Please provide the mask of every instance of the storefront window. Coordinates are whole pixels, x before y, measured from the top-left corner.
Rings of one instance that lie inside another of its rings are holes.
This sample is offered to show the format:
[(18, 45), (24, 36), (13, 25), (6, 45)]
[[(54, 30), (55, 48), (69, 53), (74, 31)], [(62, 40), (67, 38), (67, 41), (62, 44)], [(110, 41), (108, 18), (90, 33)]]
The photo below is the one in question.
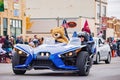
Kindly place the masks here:
[(16, 27), (18, 27), (19, 26), (18, 21), (17, 19), (16, 21)]
[(21, 34), (22, 34), (22, 26), (21, 22), (23, 21), (20, 20), (12, 20), (11, 32), (11, 36), (14, 36), (15, 38)]
[(106, 16), (106, 6), (103, 6), (102, 9), (102, 16)]
[(11, 20), (13, 21), (12, 25), (14, 26), (11, 27), (16, 27), (15, 24), (15, 20)]
[(21, 20), (19, 20), (19, 28), (23, 27), (22, 26)]
[(8, 19), (6, 18), (4, 18), (3, 21), (3, 35), (6, 36), (7, 34), (8, 23)]
[(97, 19), (101, 18), (100, 17), (100, 6), (101, 5), (97, 4), (97, 9), (96, 7), (97, 11), (96, 9), (97, 13)]

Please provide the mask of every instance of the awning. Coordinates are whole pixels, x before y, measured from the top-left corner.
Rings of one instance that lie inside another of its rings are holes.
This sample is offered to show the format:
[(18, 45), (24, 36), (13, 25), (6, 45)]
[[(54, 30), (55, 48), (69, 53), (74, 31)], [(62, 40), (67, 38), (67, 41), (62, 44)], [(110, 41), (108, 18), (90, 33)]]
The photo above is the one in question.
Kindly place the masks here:
[(113, 20), (108, 20), (107, 23), (113, 23)]
[(116, 25), (120, 25), (120, 22), (117, 22)]

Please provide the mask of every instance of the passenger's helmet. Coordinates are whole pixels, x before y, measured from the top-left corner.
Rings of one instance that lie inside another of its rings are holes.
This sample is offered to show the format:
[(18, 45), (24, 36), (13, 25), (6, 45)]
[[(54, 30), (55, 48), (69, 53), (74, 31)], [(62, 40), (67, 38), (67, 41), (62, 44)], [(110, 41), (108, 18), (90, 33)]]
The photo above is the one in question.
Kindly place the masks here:
[(78, 37), (84, 37), (85, 42), (86, 41), (90, 40), (89, 39), (87, 32), (83, 31), (83, 32), (78, 33)]

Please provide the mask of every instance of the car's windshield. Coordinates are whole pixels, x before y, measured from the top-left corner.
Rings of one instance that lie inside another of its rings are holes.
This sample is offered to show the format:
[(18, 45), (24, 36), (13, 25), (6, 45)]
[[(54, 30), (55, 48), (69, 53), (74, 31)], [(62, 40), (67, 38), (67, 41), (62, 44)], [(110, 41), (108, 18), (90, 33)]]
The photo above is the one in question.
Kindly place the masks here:
[(96, 45), (97, 43), (97, 39), (94, 38), (94, 41)]
[(45, 37), (43, 43), (44, 44), (55, 44), (55, 39), (51, 37)]
[(72, 37), (69, 42), (68, 44), (77, 45), (81, 45), (81, 43), (80, 39), (76, 37)]

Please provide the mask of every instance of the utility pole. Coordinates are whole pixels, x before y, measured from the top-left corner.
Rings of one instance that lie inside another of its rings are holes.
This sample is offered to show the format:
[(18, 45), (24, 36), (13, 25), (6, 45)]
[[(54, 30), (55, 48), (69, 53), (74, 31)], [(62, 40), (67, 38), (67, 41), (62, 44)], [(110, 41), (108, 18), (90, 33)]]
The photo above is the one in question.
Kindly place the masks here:
[(100, 11), (99, 16), (99, 31), (102, 32), (102, 36), (105, 40), (106, 36), (105, 38), (106, 32), (105, 30), (102, 30), (103, 25), (102, 22), (102, 0), (99, 0)]
[(101, 5), (102, 7), (101, 2), (103, 1), (99, 0), (100, 9), (99, 20), (99, 26), (101, 31), (102, 24), (102, 20), (101, 17), (102, 19), (101, 15), (101, 11), (102, 13), (101, 9)]
[(59, 22), (60, 18), (58, 16), (57, 18), (57, 27), (59, 27)]

